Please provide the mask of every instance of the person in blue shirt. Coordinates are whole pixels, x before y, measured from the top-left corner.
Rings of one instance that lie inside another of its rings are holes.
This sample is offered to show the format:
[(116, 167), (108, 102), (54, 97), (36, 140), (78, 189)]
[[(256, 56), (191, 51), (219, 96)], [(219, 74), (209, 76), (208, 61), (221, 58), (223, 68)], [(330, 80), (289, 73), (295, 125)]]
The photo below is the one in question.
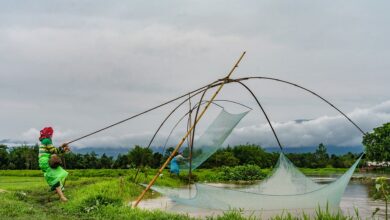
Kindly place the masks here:
[(184, 157), (183, 156), (181, 152), (179, 153), (177, 153), (175, 157), (171, 160), (170, 165), (170, 173), (172, 174), (179, 175), (180, 171), (179, 163), (183, 162), (184, 160), (188, 160)]

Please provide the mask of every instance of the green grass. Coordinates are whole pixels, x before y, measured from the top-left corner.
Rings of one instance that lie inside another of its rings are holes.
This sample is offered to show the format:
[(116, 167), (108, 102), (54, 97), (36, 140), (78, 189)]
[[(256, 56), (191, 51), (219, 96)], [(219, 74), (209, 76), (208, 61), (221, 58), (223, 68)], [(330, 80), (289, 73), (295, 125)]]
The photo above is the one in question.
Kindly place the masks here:
[[(20, 171), (19, 176), (0, 176), (0, 188), (7, 191), (0, 193), (0, 213), (1, 219), (103, 219), (189, 219), (188, 216), (165, 213), (157, 211), (147, 211), (129, 208), (129, 202), (134, 200), (144, 188), (128, 180), (133, 176), (105, 177), (100, 177), (101, 172), (97, 172), (98, 177), (84, 177), (72, 176), (67, 180), (65, 194), (69, 200), (67, 203), (61, 203), (53, 192), (48, 192), (48, 187), (44, 181), (43, 177), (35, 177), (35, 172), (27, 171)], [(167, 175), (158, 180), (158, 185), (177, 186), (181, 184), (178, 179), (171, 178)], [(155, 193), (148, 192), (145, 198), (149, 198), (157, 196)], [(152, 176), (145, 177), (141, 175), (141, 180), (148, 181)], [(26, 177), (31, 173), (32, 177)]]
[[(49, 188), (44, 181), (41, 171), (29, 170), (0, 170), (0, 189), (6, 190), (6, 192), (0, 192), (0, 219), (110, 219), (193, 219), (186, 215), (171, 214), (166, 212), (158, 211), (152, 211), (130, 208), (129, 203), (137, 197), (144, 188), (139, 185), (132, 182), (135, 172), (134, 170), (69, 170), (69, 177), (66, 183), (65, 195), (70, 199), (67, 203), (61, 203), (56, 195), (52, 192), (47, 191)], [(177, 187), (185, 184), (181, 179), (172, 177), (165, 171), (162, 176), (158, 179), (157, 184), (166, 186)], [(244, 217), (237, 211), (232, 210), (220, 216), (209, 217), (210, 220), (239, 219), (257, 219), (253, 217)], [(200, 169), (194, 173), (200, 181), (213, 181), (213, 177), (218, 170), (204, 170)], [(351, 219), (345, 216), (322, 212), (318, 214), (316, 219)], [(143, 172), (139, 176), (139, 182), (148, 182), (153, 176), (155, 170), (149, 170), (146, 176)], [(274, 220), (291, 219), (297, 219), (287, 213), (280, 216), (275, 217)], [(150, 198), (158, 196), (159, 194), (148, 192), (145, 198)], [(264, 172), (269, 172), (269, 170), (264, 170)], [(322, 173), (331, 171), (327, 170)]]
[[(79, 170), (66, 170), (69, 172), (69, 176), (76, 177), (111, 177), (130, 176), (134, 176), (136, 171), (133, 169), (87, 169)], [(303, 173), (307, 175), (324, 175), (341, 174), (348, 170), (347, 168), (299, 168)], [(0, 177), (9, 176), (16, 176), (37, 177), (41, 177), (43, 173), (39, 170), (0, 170)], [(199, 181), (211, 181), (215, 179), (215, 174), (221, 171), (221, 168), (216, 168), (212, 169), (197, 169), (194, 173), (198, 178)], [(147, 175), (153, 175), (158, 171), (155, 169), (150, 169), (147, 171)], [(265, 174), (269, 174), (271, 171), (271, 169), (261, 169)], [(165, 170), (163, 174), (166, 176), (170, 174)], [(140, 173), (140, 177), (145, 174)]]
[[(301, 170), (305, 175), (314, 176), (324, 176), (335, 175), (333, 174), (339, 175), (344, 173), (349, 169), (347, 168), (300, 168), (300, 172)], [(221, 178), (219, 178), (218, 174), (221, 173), (222, 169), (220, 168), (217, 168), (213, 169), (198, 169), (194, 171), (194, 175), (196, 175), (198, 181), (203, 182), (221, 182)], [(268, 175), (271, 173), (272, 169), (261, 169), (262, 173), (266, 174), (264, 175)]]
[[(349, 168), (330, 168), (326, 167), (328, 168), (298, 168), (306, 175), (321, 176), (337, 174), (342, 174), (346, 172)], [(357, 170), (354, 172), (358, 172)]]

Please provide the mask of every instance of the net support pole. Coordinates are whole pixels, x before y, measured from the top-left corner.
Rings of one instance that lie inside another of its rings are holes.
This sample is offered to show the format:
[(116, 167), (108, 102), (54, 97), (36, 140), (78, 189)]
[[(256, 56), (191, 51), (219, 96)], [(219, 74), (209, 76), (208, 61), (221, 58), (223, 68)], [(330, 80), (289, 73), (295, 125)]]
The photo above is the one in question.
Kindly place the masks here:
[(238, 66), (238, 65), (244, 56), (246, 52), (244, 51), (240, 57), (232, 68), (228, 74), (225, 79), (218, 88), (200, 114), (196, 119), (194, 123), (181, 140), (177, 145), (174, 150), (167, 159), (146, 187), (139, 196), (135, 202), (134, 201), (133, 207), (137, 207), (140, 201), (142, 200), (146, 193), (153, 185), (165, 168), (168, 164), (173, 158), (192, 131), (207, 110), (210, 105), (216, 97), (230, 77), (235, 70)]
[[(189, 190), (190, 188), (192, 173), (192, 154), (193, 144), (192, 146), (193, 140), (193, 136), (191, 132), (190, 134), (187, 140), (188, 140), (188, 145), (189, 153), (188, 157), (189, 161), (189, 171), (188, 178)], [(192, 109), (190, 98), (189, 101), (189, 109), (188, 120), (188, 124), (187, 128), (190, 128), (192, 125), (192, 113), (191, 109)]]

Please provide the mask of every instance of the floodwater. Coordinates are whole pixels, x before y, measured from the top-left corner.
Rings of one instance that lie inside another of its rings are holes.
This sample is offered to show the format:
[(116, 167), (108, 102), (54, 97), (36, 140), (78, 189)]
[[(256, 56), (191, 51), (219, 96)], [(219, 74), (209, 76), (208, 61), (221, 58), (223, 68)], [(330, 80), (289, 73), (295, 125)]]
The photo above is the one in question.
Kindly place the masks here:
[[(374, 219), (384, 219), (384, 213), (385, 205), (383, 201), (377, 200), (373, 200), (370, 195), (371, 194), (372, 186), (367, 184), (360, 180), (351, 180), (345, 191), (340, 204), (340, 210), (345, 214), (357, 218), (356, 210), (358, 210), (358, 214), (361, 219), (373, 219), (372, 214), (378, 207), (380, 209), (375, 215)], [(186, 206), (184, 207), (176, 203), (167, 197), (163, 196), (157, 197), (159, 198), (145, 200), (140, 203), (139, 207), (149, 209), (159, 209), (170, 212), (182, 213), (186, 213), (191, 216), (198, 217), (202, 217), (222, 214), (221, 211), (193, 208)], [(247, 213), (243, 212), (244, 215), (259, 216), (264, 219), (278, 214), (282, 214), (282, 211), (278, 212), (272, 211), (273, 212), (262, 211), (258, 213)], [(337, 177), (333, 176), (331, 177), (312, 177), (315, 182), (322, 183), (328, 183), (334, 181)], [(189, 193), (188, 187), (179, 190), (181, 195), (191, 197), (195, 195), (196, 191), (195, 187), (191, 187), (195, 190), (191, 190), (191, 195), (188, 195)], [(238, 184), (210, 184), (217, 186), (227, 188), (240, 188), (244, 186)], [(296, 215), (300, 215), (301, 211), (290, 210), (290, 212)], [(305, 213), (314, 214), (316, 210), (305, 210)]]
[(350, 181), (350, 182), (341, 200), (340, 207), (344, 214), (348, 214), (354, 216), (355, 216), (355, 209), (359, 210), (358, 211), (360, 216), (364, 219), (371, 219), (374, 211), (378, 208), (380, 209), (375, 216), (375, 219), (384, 219), (385, 214), (385, 202), (378, 200), (373, 200), (370, 196), (370, 191), (372, 190), (372, 186), (365, 184), (360, 181)]

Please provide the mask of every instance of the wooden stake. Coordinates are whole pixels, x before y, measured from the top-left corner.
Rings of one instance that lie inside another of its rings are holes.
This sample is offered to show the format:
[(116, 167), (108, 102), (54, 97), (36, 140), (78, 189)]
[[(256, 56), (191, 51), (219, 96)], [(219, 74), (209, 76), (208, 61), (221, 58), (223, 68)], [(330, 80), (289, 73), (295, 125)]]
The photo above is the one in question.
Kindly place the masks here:
[(212, 97), (208, 102), (194, 123), (181, 140), (177, 145), (174, 150), (165, 162), (161, 167), (153, 178), (149, 183), (147, 186), (139, 196), (133, 205), (133, 207), (137, 207), (139, 203), (143, 198), (146, 193), (152, 186), (158, 178), (168, 164), (172, 159), (174, 156), (178, 151), (186, 139), (192, 131), (202, 117), (209, 107), (210, 105), (221, 90), (223, 87), (225, 83), (230, 77), (234, 71), (238, 66), (238, 65), (244, 56), (246, 52), (244, 51), (238, 60), (232, 68), (226, 78), (218, 88), (216, 92), (214, 93)]

